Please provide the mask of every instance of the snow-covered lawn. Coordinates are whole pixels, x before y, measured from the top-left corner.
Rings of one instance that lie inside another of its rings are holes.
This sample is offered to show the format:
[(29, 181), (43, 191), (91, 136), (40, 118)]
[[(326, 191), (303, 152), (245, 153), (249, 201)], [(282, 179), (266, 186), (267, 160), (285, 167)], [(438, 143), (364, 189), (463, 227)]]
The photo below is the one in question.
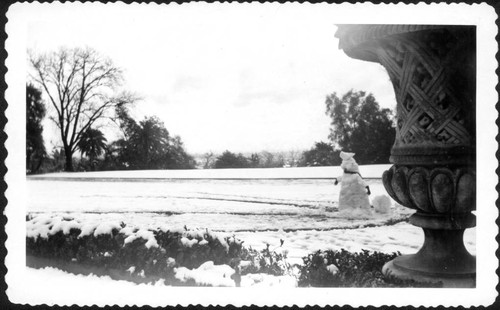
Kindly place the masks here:
[[(32, 176), (28, 177), (31, 179), (80, 179), (104, 179), (102, 178), (112, 179), (209, 179), (305, 179), (303, 178), (324, 179), (333, 178), (342, 175), (342, 170), (339, 165), (329, 167), (304, 167), (282, 168), (265, 168), (243, 169), (215, 169), (193, 170), (151, 170), (129, 171), (107, 171), (76, 173), (67, 173), (63, 172)], [(391, 165), (365, 165), (361, 167), (361, 172), (364, 178), (381, 178), (383, 172), (388, 169)]]
[[(169, 229), (202, 228), (234, 234), (248, 246), (260, 250), (269, 244), (271, 249), (280, 246), (280, 239), (285, 241), (281, 250), (288, 251), (289, 263), (301, 263), (301, 258), (314, 251), (343, 248), (349, 251), (359, 251), (363, 249), (391, 253), (399, 250), (403, 254), (416, 252), (423, 242), (423, 233), (421, 229), (402, 221), (414, 211), (402, 207), (392, 202), (392, 212), (388, 214), (376, 214), (371, 219), (356, 219), (341, 215), (336, 211), (340, 185), (335, 186), (332, 177), (340, 175), (339, 167), (315, 167), (309, 168), (197, 170), (183, 171), (131, 171), (76, 173), (71, 174), (63, 173), (28, 177), (27, 187), (27, 213), (35, 215), (66, 215), (87, 223), (96, 223), (109, 221), (120, 222), (143, 229), (163, 227)], [(380, 178), (387, 165), (361, 166), (361, 175), (374, 179), (367, 180), (372, 192), (371, 198), (386, 194)], [(471, 253), (475, 253), (475, 229), (468, 229), (465, 235), (465, 245)], [(246, 279), (244, 283), (251, 283), (252, 279)]]

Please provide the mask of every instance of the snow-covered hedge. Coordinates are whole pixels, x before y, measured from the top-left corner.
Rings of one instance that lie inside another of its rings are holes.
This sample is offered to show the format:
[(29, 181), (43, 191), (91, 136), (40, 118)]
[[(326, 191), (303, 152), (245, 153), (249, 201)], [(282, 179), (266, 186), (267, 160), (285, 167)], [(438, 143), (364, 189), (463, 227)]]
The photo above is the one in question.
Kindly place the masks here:
[(70, 217), (40, 215), (35, 217), (27, 216), (27, 255), (52, 260), (74, 263), (82, 266), (97, 267), (109, 270), (117, 270), (144, 281), (163, 279), (166, 285), (246, 286), (263, 285), (311, 286), (316, 287), (427, 287), (440, 286), (439, 283), (420, 283), (413, 281), (404, 281), (391, 277), (386, 277), (380, 272), (383, 265), (400, 254), (386, 254), (378, 252), (363, 251), (359, 253), (352, 253), (345, 250), (335, 251), (315, 252), (303, 258), (303, 265), (291, 266), (287, 261), (286, 252), (279, 246), (272, 250), (268, 247), (260, 251), (243, 247), (243, 241), (227, 234), (212, 232), (206, 229), (195, 229), (171, 230), (160, 228), (153, 230), (139, 229), (117, 222), (83, 223)]
[(212, 232), (208, 230), (169, 230), (161, 229), (153, 230), (137, 229), (118, 222), (82, 223), (70, 217), (56, 216), (39, 216), (27, 219), (27, 235), (26, 240), (27, 254), (36, 257), (47, 258), (106, 268), (111, 268), (126, 271), (142, 277), (157, 276), (176, 282), (174, 275), (175, 268), (183, 267), (191, 269), (196, 268), (209, 260), (218, 266), (223, 264), (234, 266), (236, 262), (241, 261), (241, 257), (248, 257), (248, 251), (242, 247), (242, 242), (233, 236)]
[(349, 252), (343, 249), (339, 251), (318, 251), (303, 258), (304, 263), (300, 268), (300, 274), (298, 286), (305, 287), (441, 287), (443, 283), (430, 283), (418, 282), (411, 280), (401, 280), (394, 277), (387, 277), (383, 275), (381, 271), (384, 264), (389, 261), (400, 255), (400, 253), (387, 254), (379, 252), (371, 252), (366, 250), (356, 253)]

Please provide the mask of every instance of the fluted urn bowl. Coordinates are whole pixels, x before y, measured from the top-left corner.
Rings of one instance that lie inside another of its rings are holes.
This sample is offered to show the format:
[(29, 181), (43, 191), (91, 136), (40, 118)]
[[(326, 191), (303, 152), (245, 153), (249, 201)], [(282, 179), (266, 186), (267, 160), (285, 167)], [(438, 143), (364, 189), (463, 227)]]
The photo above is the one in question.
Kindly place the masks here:
[[(400, 204), (418, 211), (418, 216), (412, 217), (412, 222), (421, 227), (433, 228), (461, 229), (475, 226), (475, 219), (471, 212), (476, 209), (476, 196), (475, 173), (471, 168), (462, 168), (452, 169), (440, 167), (440, 168), (431, 169), (424, 167), (417, 167), (411, 168), (404, 166), (400, 167), (394, 166), (383, 173), (383, 183), (386, 190), (392, 198)], [(444, 226), (432, 225), (432, 223), (425, 223), (417, 219), (420, 217), (426, 217), (433, 217)]]

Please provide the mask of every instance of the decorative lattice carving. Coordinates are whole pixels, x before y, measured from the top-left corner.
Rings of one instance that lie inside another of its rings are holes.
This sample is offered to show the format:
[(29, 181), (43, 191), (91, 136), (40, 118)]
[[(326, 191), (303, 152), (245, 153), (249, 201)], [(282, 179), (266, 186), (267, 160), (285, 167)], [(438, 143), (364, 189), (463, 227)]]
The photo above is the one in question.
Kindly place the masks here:
[(450, 26), (400, 25), (345, 25), (339, 27), (340, 46), (351, 57), (377, 62), (385, 67), (393, 84), (397, 99), (396, 122), (396, 138), (390, 158), (396, 165), (384, 173), (383, 180), (387, 191), (400, 204), (427, 214), (441, 216), (453, 214), (468, 214), (475, 209), (475, 169), (474, 165), (475, 139), (475, 31), (473, 27)]
[(470, 145), (472, 141), (471, 134), (468, 129), (471, 124), (467, 124), (461, 108), (465, 103), (454, 95), (453, 85), (449, 84), (449, 77), (446, 70), (446, 64), (450, 63), (456, 55), (455, 49), (461, 48), (456, 39), (449, 31), (444, 30), (438, 33), (416, 33), (411, 36), (398, 37), (383, 40), (382, 49), (378, 50), (379, 60), (387, 70), (395, 88), (398, 103), (397, 114), (397, 121), (396, 146), (427, 144), (442, 145)]

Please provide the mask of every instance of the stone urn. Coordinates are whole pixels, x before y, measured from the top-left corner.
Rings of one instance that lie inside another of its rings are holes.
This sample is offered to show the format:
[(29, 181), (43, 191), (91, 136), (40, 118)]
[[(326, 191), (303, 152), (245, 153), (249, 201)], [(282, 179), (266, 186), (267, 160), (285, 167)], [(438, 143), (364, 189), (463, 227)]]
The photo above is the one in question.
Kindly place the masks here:
[(338, 25), (339, 48), (352, 58), (379, 63), (385, 68), (393, 85), (397, 100), (396, 117), (396, 137), (391, 152), (390, 162), (394, 165), (382, 175), (385, 188), (391, 197), (400, 204), (417, 211), (410, 217), (410, 223), (423, 229), (425, 238), (422, 248), (415, 254), (401, 256), (387, 263), (383, 268), (384, 274), (406, 279), (429, 282), (441, 282), (444, 287), (475, 287), (476, 260), (466, 249), (463, 242), (464, 230), (475, 226), (475, 216), (471, 213), (476, 207), (475, 141), (476, 81), (476, 31), (474, 26), (404, 25)]

